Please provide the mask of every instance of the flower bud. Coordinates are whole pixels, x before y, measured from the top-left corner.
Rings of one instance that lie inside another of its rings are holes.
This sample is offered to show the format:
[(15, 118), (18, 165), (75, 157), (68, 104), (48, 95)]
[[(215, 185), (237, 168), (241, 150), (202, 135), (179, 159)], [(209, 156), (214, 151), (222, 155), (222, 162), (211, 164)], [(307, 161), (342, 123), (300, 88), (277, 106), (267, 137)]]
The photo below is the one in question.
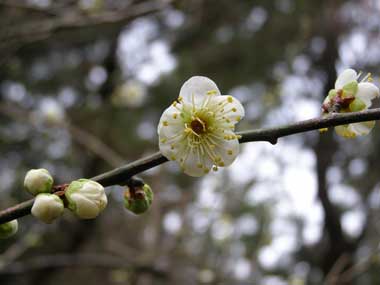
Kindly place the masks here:
[(365, 103), (361, 100), (361, 99), (357, 98), (355, 99), (351, 102), (349, 106), (349, 110), (352, 112), (358, 112), (364, 110), (366, 107)]
[(148, 184), (143, 184), (142, 186), (138, 187), (127, 187), (126, 191), (124, 193), (124, 199), (125, 207), (132, 212), (136, 214), (141, 214), (147, 211), (151, 205), (153, 201), (153, 197), (154, 195), (152, 190)]
[(38, 195), (37, 196), (31, 210), (32, 215), (38, 219), (48, 224), (52, 223), (55, 219), (62, 215), (64, 210), (64, 205), (62, 200), (58, 196), (54, 194), (49, 194), (43, 193)]
[(65, 193), (65, 195), (68, 201), (68, 208), (74, 212), (79, 218), (86, 219), (91, 219), (97, 217), (100, 212), (106, 207), (107, 203), (107, 197), (105, 193), (104, 189), (102, 185), (94, 181), (87, 179), (80, 179), (70, 183)]
[(25, 177), (24, 181), (24, 185), (25, 189), (33, 195), (35, 196), (41, 193), (50, 193), (53, 185), (54, 181), (48, 170), (44, 169), (40, 168), (42, 169), (32, 169), (28, 171)]
[(17, 233), (18, 229), (18, 222), (16, 219), (6, 223), (0, 224), (0, 239), (6, 239), (12, 236)]

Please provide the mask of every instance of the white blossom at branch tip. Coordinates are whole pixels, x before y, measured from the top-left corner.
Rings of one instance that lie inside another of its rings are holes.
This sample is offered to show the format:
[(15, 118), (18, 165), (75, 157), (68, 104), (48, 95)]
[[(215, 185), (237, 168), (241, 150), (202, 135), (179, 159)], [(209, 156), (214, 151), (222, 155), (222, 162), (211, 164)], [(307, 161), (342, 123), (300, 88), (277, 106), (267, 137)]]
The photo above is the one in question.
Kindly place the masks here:
[(32, 169), (28, 171), (25, 177), (24, 182), (24, 186), (26, 190), (30, 193), (35, 196), (41, 193), (47, 193), (51, 192), (51, 189), (53, 185), (54, 181), (48, 170), (42, 168), (40, 169)]
[[(328, 95), (325, 99), (322, 106), (322, 110), (324, 114), (333, 113), (341, 113), (356, 112), (366, 110), (372, 105), (372, 100), (380, 96), (379, 88), (374, 84), (370, 73), (363, 77), (361, 73), (357, 74), (356, 70), (350, 69), (345, 69), (338, 77), (335, 83), (335, 89), (330, 90)], [(375, 124), (374, 120), (367, 122), (362, 122), (349, 124), (335, 127), (335, 130), (338, 135), (348, 138), (353, 138), (357, 136), (369, 134)]]
[(185, 82), (181, 88), (178, 99), (169, 107), (163, 113), (158, 124), (159, 146), (160, 150), (163, 155), (170, 160), (178, 162), (182, 170), (188, 175), (198, 177), (207, 174), (211, 169), (215, 171), (220, 167), (228, 166), (234, 161), (238, 154), (239, 150), (239, 136), (234, 133), (235, 125), (243, 118), (245, 113), (242, 104), (234, 97), (227, 95), (221, 95), (217, 86), (211, 79), (201, 76), (194, 76)]
[(42, 193), (42, 194), (37, 195), (33, 204), (31, 211), (32, 215), (43, 222), (49, 224), (62, 215), (64, 210), (64, 206), (63, 202), (57, 195), (53, 194)]
[(1, 224), (0, 225), (0, 239), (5, 239), (9, 238), (17, 233), (18, 229), (18, 223), (17, 219)]
[(80, 179), (70, 183), (65, 193), (65, 195), (68, 201), (68, 205), (69, 209), (75, 213), (77, 217), (84, 219), (90, 219), (94, 218), (98, 216), (100, 212), (104, 210), (107, 204), (107, 197), (104, 190), (104, 187), (100, 184), (94, 181), (86, 179)]

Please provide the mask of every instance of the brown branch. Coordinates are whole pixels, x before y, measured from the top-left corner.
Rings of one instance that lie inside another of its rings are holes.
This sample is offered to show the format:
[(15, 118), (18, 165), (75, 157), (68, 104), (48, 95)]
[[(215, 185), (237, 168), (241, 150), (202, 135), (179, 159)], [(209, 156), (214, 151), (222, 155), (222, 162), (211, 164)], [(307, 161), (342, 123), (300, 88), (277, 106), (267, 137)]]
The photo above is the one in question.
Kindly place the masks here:
[[(71, 138), (78, 144), (83, 146), (97, 156), (102, 159), (112, 167), (116, 167), (124, 163), (124, 159), (118, 153), (108, 146), (102, 141), (97, 137), (89, 132), (74, 125), (68, 117), (62, 122), (56, 122), (54, 127), (62, 127), (66, 129), (71, 134)], [(22, 109), (10, 104), (0, 104), (0, 113), (9, 117), (15, 120), (30, 124), (35, 127), (38, 125), (32, 113), (29, 113), (28, 110)]]
[[(259, 141), (266, 141), (275, 144), (279, 138), (291, 135), (319, 129), (352, 123), (369, 121), (374, 120), (380, 120), (380, 108), (353, 113), (339, 114), (333, 114), (323, 118), (318, 118), (302, 121), (292, 124), (277, 127), (246, 131), (237, 134), (241, 134), (240, 143)], [(137, 174), (159, 165), (168, 160), (159, 152), (138, 160), (92, 178), (91, 179), (100, 183), (105, 187), (113, 185), (123, 185), (133, 176)], [(0, 212), (0, 224), (29, 214), (33, 203), (33, 199), (13, 206)]]
[(153, 1), (129, 6), (125, 9), (117, 11), (106, 11), (96, 14), (71, 13), (69, 14), (27, 23), (26, 24), (9, 28), (6, 33), (0, 34), (0, 47), (3, 48), (12, 44), (12, 46), (16, 44), (19, 45), (46, 39), (48, 37), (58, 32), (82, 28), (96, 27), (100, 25), (108, 25), (112, 24), (123, 25), (137, 18), (161, 11), (163, 8), (167, 7), (170, 1), (163, 2), (159, 1)]
[(84, 267), (94, 267), (107, 269), (124, 268), (130, 268), (138, 272), (145, 273), (149, 273), (159, 278), (167, 278), (167, 272), (158, 269), (153, 266), (143, 264), (137, 265), (133, 265), (124, 258), (108, 254), (90, 254), (77, 254), (73, 255), (67, 254), (44, 255), (39, 257), (30, 258), (30, 260), (14, 262), (3, 268), (0, 268), (0, 275), (13, 275), (26, 274), (32, 271), (66, 267)]

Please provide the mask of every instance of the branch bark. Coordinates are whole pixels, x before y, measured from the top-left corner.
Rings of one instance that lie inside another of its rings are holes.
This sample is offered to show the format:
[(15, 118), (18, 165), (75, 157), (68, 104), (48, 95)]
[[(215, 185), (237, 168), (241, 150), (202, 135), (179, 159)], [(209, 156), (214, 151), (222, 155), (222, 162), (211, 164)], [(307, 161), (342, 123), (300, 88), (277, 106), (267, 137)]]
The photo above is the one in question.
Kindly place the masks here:
[[(380, 108), (353, 113), (339, 114), (332, 114), (326, 117), (301, 121), (296, 123), (277, 127), (245, 131), (237, 133), (242, 136), (239, 141), (241, 143), (260, 141), (266, 141), (276, 145), (278, 138), (314, 130), (352, 123), (369, 121), (374, 120), (380, 120)], [(125, 185), (128, 180), (135, 175), (162, 164), (168, 160), (159, 152), (135, 161), (94, 177), (91, 179), (100, 183), (105, 187), (115, 185)], [(29, 214), (33, 204), (34, 198), (4, 210), (0, 212), (0, 224), (22, 217)]]

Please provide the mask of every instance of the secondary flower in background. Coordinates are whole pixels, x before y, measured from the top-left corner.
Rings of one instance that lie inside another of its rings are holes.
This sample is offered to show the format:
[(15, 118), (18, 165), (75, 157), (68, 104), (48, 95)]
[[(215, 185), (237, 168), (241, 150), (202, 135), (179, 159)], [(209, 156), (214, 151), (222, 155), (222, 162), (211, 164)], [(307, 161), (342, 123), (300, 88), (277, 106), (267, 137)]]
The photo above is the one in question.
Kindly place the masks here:
[(117, 87), (111, 98), (112, 102), (115, 106), (122, 107), (127, 107), (136, 108), (142, 106), (145, 100), (147, 95), (147, 91), (146, 86), (138, 81), (134, 80), (129, 80)]
[(53, 222), (57, 218), (62, 215), (64, 210), (64, 206), (63, 202), (57, 195), (53, 194), (39, 194), (35, 199), (31, 211), (32, 215), (44, 222), (49, 224)]
[(18, 229), (18, 222), (16, 219), (6, 223), (0, 224), (0, 239), (6, 239), (12, 236), (17, 233)]
[[(325, 99), (322, 106), (323, 114), (334, 113), (339, 113), (356, 112), (368, 109), (372, 104), (372, 100), (377, 97), (379, 97), (379, 88), (372, 83), (372, 79), (370, 74), (368, 74), (358, 81), (361, 76), (361, 72), (359, 76), (354, 69), (345, 69), (338, 77), (335, 83), (335, 89), (330, 90), (328, 95)], [(335, 127), (337, 134), (345, 137), (352, 138), (358, 135), (366, 135), (371, 131), (375, 124), (374, 120), (367, 122), (354, 123)]]
[(53, 185), (54, 181), (48, 170), (44, 169), (32, 169), (27, 172), (27, 173), (24, 180), (24, 186), (26, 190), (30, 193), (35, 196), (41, 193), (47, 193), (51, 192), (51, 189)]
[(97, 217), (102, 210), (104, 210), (107, 204), (107, 197), (104, 190), (104, 187), (100, 184), (94, 181), (87, 179), (80, 179), (70, 183), (65, 193), (65, 195), (68, 201), (68, 208), (74, 212), (79, 218), (86, 219), (91, 219)]
[(230, 165), (235, 159), (239, 151), (239, 144), (238, 137), (234, 132), (235, 126), (244, 116), (244, 108), (238, 100), (231, 96), (226, 95), (222, 96), (217, 86), (213, 81), (206, 77), (200, 76), (194, 76), (184, 83), (180, 91), (179, 98), (170, 107), (165, 110), (160, 119), (158, 127), (159, 143), (159, 147), (162, 154), (170, 160), (177, 161), (185, 173), (191, 176), (201, 176), (208, 173), (212, 169), (217, 170), (218, 167), (222, 167)]

